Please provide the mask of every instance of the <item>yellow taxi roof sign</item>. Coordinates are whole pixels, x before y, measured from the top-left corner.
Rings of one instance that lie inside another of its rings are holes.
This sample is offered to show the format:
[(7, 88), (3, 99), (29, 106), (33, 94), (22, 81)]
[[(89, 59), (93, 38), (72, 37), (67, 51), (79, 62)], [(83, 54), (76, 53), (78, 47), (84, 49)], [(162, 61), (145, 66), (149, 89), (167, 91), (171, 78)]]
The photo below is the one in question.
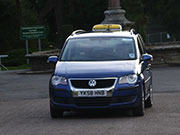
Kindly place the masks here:
[(92, 32), (93, 31), (99, 32), (108, 31), (122, 31), (122, 26), (118, 24), (100, 24), (93, 26)]

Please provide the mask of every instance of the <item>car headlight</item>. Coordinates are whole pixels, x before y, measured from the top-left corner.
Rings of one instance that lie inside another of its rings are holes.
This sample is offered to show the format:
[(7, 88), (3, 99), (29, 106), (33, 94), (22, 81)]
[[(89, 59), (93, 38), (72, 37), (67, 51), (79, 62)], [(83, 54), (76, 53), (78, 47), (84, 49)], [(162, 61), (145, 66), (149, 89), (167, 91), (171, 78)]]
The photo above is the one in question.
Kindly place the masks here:
[(57, 76), (53, 76), (51, 80), (51, 83), (54, 85), (61, 85), (59, 84), (63, 85), (67, 85), (67, 79), (64, 77)]
[(130, 75), (124, 76), (119, 78), (119, 84), (124, 84), (128, 83), (129, 84), (133, 84), (137, 82), (138, 76), (135, 74)]

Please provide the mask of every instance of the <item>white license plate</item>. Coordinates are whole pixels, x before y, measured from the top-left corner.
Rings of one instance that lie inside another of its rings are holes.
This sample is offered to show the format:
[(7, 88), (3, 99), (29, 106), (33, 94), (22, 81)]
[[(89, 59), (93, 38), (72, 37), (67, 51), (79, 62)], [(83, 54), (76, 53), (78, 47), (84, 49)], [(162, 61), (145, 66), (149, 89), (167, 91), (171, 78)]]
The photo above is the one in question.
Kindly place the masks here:
[(86, 91), (78, 91), (78, 97), (103, 97), (107, 96), (107, 91), (103, 90), (88, 90)]

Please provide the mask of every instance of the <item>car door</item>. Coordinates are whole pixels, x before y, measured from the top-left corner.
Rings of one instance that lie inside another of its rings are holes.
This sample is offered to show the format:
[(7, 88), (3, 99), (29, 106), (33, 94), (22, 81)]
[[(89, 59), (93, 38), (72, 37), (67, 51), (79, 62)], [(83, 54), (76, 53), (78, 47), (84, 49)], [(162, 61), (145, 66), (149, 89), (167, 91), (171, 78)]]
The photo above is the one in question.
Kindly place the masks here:
[[(142, 67), (141, 71), (144, 76), (145, 91), (146, 96), (148, 93), (149, 88), (151, 83), (151, 78), (152, 80), (151, 75), (151, 66), (149, 62), (147, 61), (142, 61), (140, 60), (141, 65), (142, 64), (141, 68)], [(138, 40), (137, 38), (138, 42), (138, 46), (140, 51), (140, 55), (141, 59), (140, 57), (141, 60), (143, 54), (146, 54), (146, 51), (144, 47), (144, 43), (141, 36), (139, 34), (138, 36)]]

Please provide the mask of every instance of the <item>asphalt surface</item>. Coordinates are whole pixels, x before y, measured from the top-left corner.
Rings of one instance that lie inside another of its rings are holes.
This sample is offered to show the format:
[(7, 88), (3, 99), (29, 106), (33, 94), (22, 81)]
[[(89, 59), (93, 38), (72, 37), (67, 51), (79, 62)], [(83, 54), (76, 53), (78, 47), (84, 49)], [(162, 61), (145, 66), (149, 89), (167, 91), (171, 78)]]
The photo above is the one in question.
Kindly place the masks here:
[(21, 100), (32, 99), (43, 98), (47, 98), (48, 96), (48, 88), (49, 80), (51, 76), (51, 74), (30, 74), (22, 75), (16, 74), (20, 72), (21, 71), (8, 71), (6, 72), (0, 72), (0, 101), (4, 101)]
[(159, 67), (153, 68), (153, 84), (154, 92), (161, 93), (171, 93), (180, 92), (180, 67), (170, 67), (164, 66), (166, 67)]
[(152, 108), (146, 109), (146, 113), (144, 117), (133, 117), (131, 112), (127, 111), (117, 112), (113, 111), (95, 112), (66, 112), (63, 119), (58, 119), (54, 120), (49, 117), (49, 112), (48, 86), (50, 74), (22, 75), (17, 75), (16, 71), (0, 72), (0, 135), (62, 135), (102, 135), (141, 135), (180, 135), (180, 84), (179, 82), (180, 78), (180, 67), (157, 67), (153, 69), (153, 78), (154, 100), (154, 104)]

